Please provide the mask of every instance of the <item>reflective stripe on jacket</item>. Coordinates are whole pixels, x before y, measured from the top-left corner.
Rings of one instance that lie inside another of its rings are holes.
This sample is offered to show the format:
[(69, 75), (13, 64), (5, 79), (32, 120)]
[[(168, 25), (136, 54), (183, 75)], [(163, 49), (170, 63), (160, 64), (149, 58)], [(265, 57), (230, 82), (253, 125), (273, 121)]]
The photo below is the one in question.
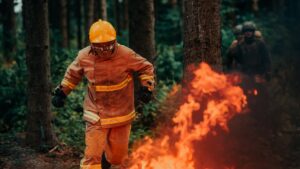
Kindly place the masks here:
[[(154, 84), (153, 65), (145, 59), (130, 49), (122, 45), (118, 45), (110, 58), (102, 58), (94, 55), (90, 51), (90, 47), (87, 47), (81, 50), (76, 58), (69, 66), (61, 83), (63, 91), (68, 94), (72, 91), (81, 80), (84, 75), (89, 82), (88, 89), (84, 102), (84, 119), (92, 123), (100, 122), (102, 126), (107, 128), (124, 124), (129, 123), (133, 120), (135, 115), (134, 108), (134, 86), (132, 78), (133, 72), (137, 72), (140, 78), (142, 85)], [(146, 86), (150, 88), (154, 86)], [(152, 83), (147, 83), (149, 81)]]

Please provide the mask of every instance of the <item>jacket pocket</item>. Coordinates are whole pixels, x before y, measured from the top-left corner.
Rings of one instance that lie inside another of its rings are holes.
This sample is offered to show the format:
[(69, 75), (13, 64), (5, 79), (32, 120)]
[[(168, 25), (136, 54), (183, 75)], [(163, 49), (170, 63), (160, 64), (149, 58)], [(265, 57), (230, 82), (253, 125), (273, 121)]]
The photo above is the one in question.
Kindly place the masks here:
[(88, 110), (84, 110), (83, 119), (88, 122), (92, 124), (93, 124), (97, 123), (100, 119), (99, 115), (97, 115), (97, 114), (93, 112)]

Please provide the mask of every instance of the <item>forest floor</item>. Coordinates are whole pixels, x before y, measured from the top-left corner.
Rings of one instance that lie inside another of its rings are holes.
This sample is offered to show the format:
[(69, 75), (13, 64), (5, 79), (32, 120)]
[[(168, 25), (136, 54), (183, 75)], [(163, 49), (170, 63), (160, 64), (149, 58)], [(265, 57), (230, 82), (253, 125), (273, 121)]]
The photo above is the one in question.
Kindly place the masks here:
[(10, 134), (6, 134), (0, 133), (0, 168), (3, 169), (74, 169), (78, 169), (81, 157), (79, 153), (68, 148), (58, 148), (48, 152), (42, 151), (37, 151), (27, 147), (23, 145), (24, 140), (22, 134), (14, 136)]

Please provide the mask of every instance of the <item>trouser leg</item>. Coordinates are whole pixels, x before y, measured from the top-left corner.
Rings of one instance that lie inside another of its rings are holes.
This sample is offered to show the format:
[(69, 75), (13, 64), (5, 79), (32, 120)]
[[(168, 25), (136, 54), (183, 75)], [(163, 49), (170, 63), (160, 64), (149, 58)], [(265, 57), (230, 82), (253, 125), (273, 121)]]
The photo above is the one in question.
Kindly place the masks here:
[(117, 168), (122, 166), (124, 161), (128, 156), (128, 151), (129, 137), (131, 128), (131, 124), (128, 124), (126, 125), (114, 128), (111, 128), (107, 136), (107, 144), (105, 148), (106, 157), (108, 161), (112, 164), (112, 168)]
[(86, 128), (85, 139), (86, 146), (85, 150), (84, 157), (81, 161), (81, 169), (101, 169), (101, 157), (103, 153), (107, 140), (108, 129), (102, 129), (100, 125), (96, 124), (92, 124), (88, 123)]

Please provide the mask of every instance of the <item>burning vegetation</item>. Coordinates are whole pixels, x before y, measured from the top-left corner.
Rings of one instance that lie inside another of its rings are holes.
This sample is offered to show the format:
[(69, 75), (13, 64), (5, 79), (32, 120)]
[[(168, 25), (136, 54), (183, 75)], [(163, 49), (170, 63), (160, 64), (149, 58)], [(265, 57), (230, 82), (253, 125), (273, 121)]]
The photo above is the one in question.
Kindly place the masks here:
[[(207, 169), (206, 167), (201, 165), (201, 158), (198, 154), (203, 150), (195, 148), (195, 144), (201, 143), (209, 135), (215, 135), (219, 129), (229, 131), (227, 124), (234, 116), (242, 112), (247, 103), (246, 97), (242, 89), (237, 84), (241, 80), (236, 76), (229, 76), (215, 72), (205, 63), (201, 63), (198, 69), (194, 70), (194, 79), (188, 84), (186, 93), (183, 101), (172, 120), (173, 124), (171, 129), (163, 135), (158, 138), (153, 139), (148, 137), (144, 139), (140, 145), (133, 151), (130, 157), (130, 169)], [(224, 169), (233, 168), (224, 165)]]

